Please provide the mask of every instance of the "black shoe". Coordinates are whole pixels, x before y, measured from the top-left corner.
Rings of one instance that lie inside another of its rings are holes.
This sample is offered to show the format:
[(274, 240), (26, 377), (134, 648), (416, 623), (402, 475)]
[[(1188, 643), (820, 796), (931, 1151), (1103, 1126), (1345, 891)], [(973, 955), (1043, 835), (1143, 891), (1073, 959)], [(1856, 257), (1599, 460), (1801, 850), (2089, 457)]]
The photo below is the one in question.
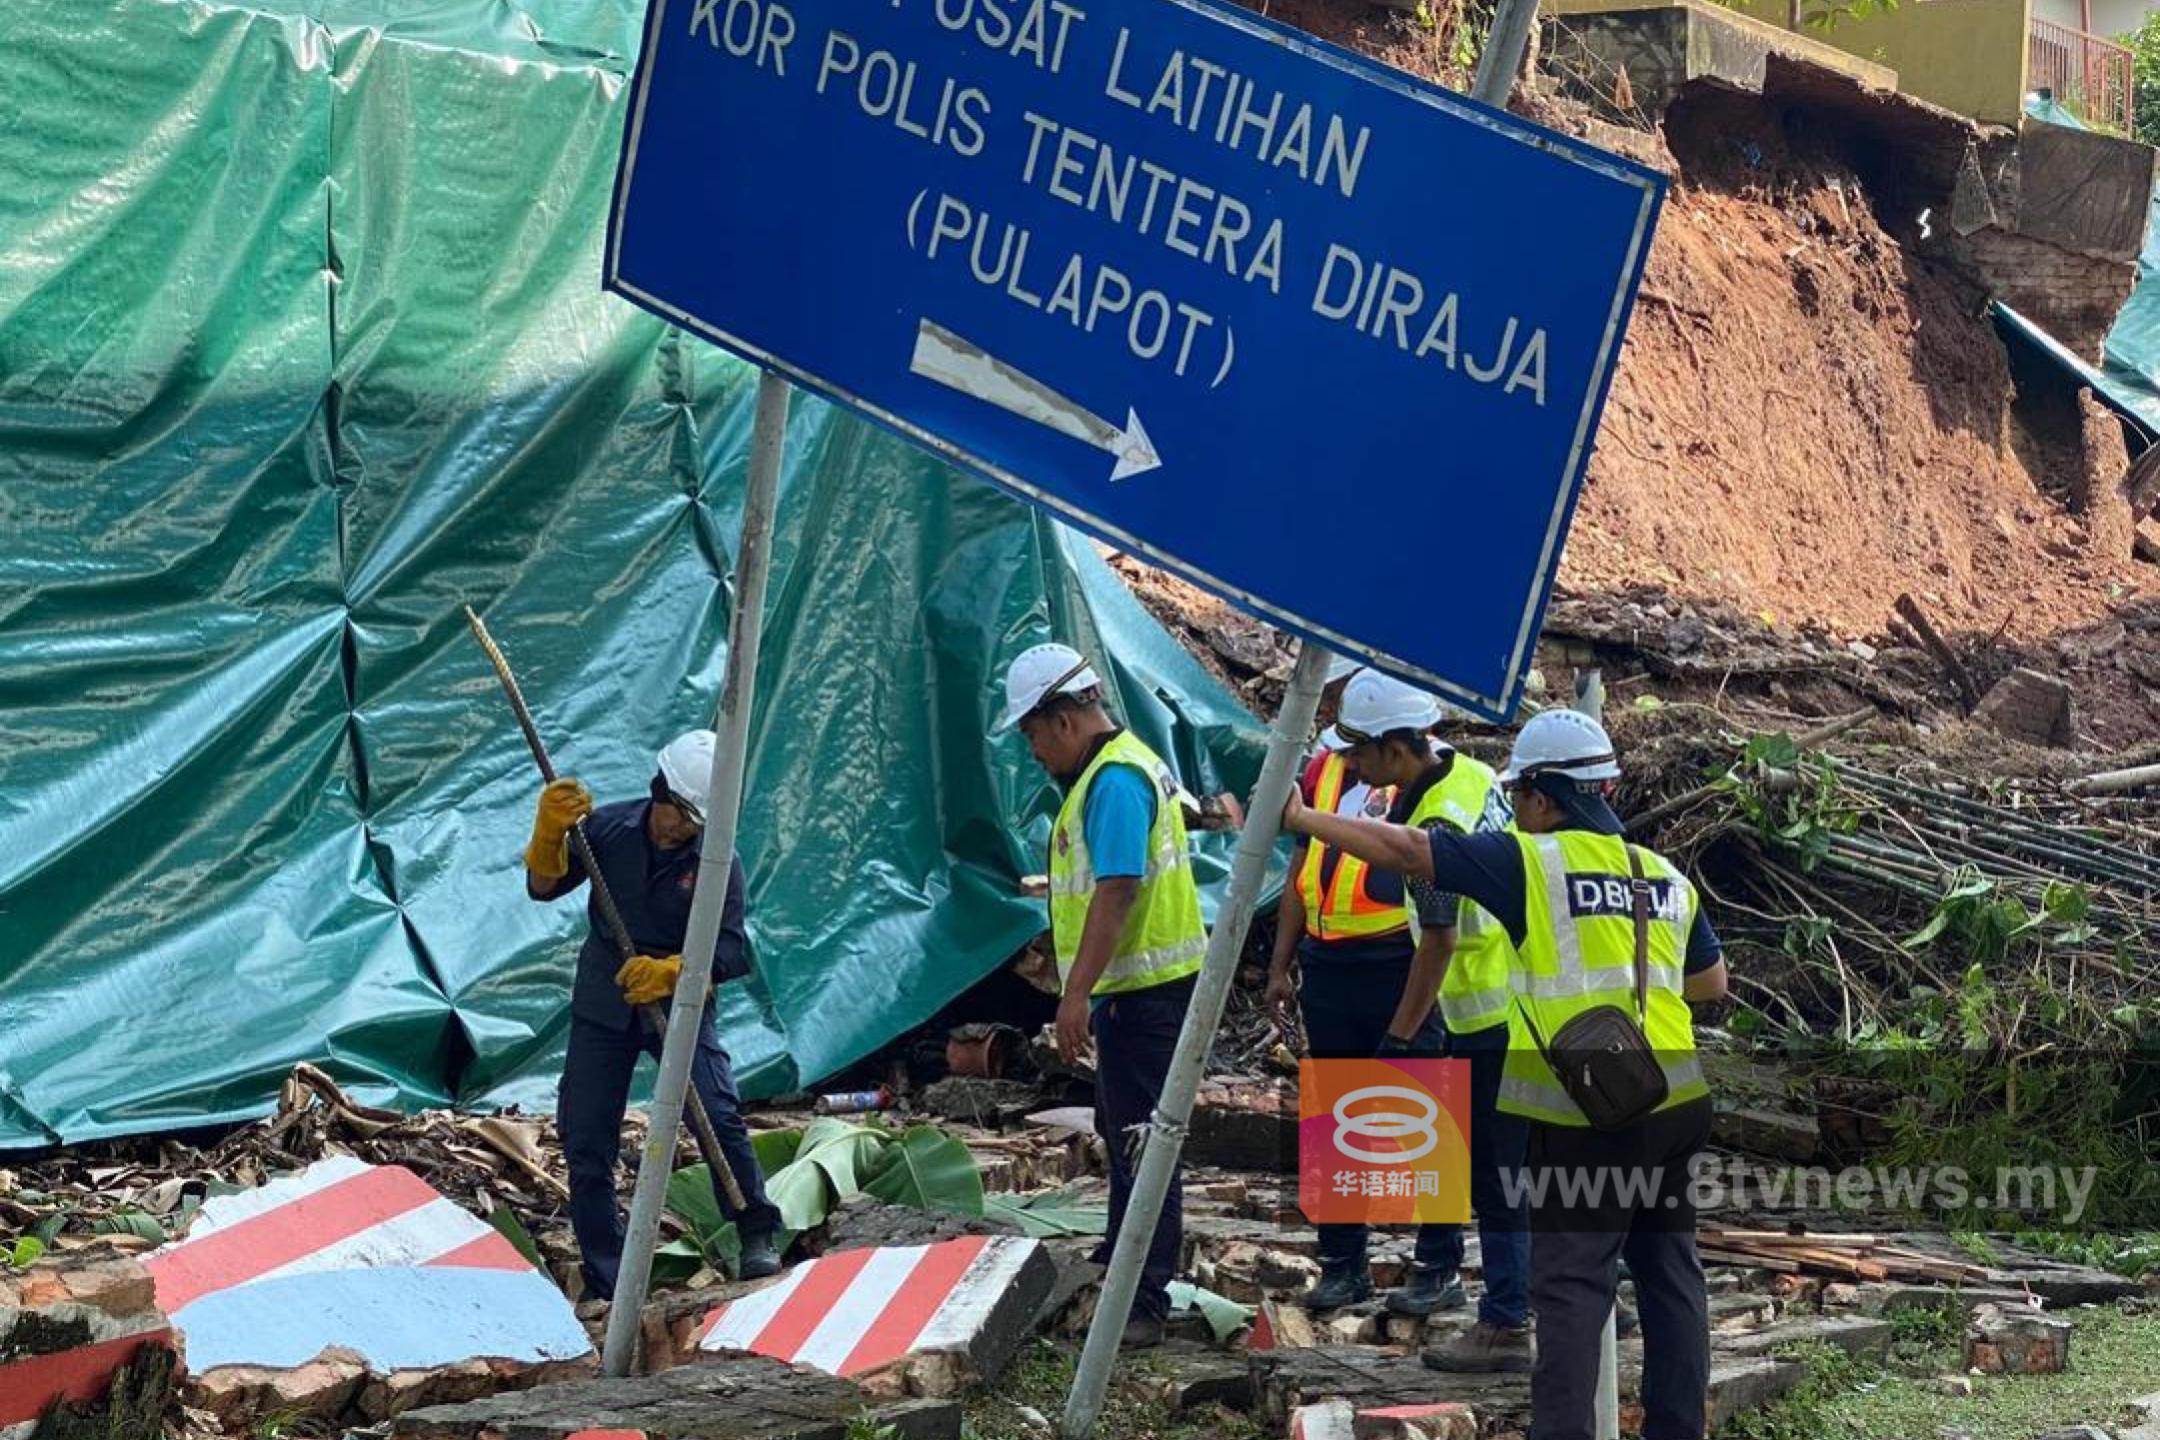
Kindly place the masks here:
[(770, 1277), (781, 1270), (781, 1259), (771, 1232), (767, 1231), (751, 1235), (742, 1235), (738, 1271), (739, 1278), (744, 1280)]
[(1421, 1353), (1422, 1362), (1427, 1368), (1450, 1373), (1526, 1373), (1532, 1369), (1534, 1351), (1529, 1326), (1503, 1327), (1481, 1321), (1444, 1344), (1425, 1348)]
[(1324, 1266), (1321, 1278), (1301, 1298), (1302, 1307), (1312, 1311), (1329, 1311), (1361, 1303), (1372, 1298), (1374, 1288), (1366, 1262), (1360, 1261)]
[(1461, 1308), (1466, 1304), (1466, 1295), (1457, 1272), (1412, 1265), (1402, 1286), (1389, 1292), (1386, 1303), (1390, 1312), (1400, 1315), (1418, 1317)]
[(1161, 1344), (1165, 1337), (1166, 1325), (1162, 1317), (1135, 1310), (1129, 1316), (1122, 1333), (1120, 1343), (1121, 1348), (1128, 1349), (1150, 1348)]

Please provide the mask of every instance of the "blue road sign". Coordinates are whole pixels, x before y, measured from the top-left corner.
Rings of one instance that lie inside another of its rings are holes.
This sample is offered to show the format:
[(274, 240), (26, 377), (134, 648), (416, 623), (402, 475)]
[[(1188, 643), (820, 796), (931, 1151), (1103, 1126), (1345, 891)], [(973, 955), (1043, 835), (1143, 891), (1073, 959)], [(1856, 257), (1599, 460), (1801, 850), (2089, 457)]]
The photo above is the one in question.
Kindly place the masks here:
[(859, 411), (1086, 529), (1276, 622), (1498, 719), (1517, 702), (1664, 188), (1655, 172), (1242, 13), (1199, 0), (651, 0), (609, 235), (607, 285), (657, 313)]

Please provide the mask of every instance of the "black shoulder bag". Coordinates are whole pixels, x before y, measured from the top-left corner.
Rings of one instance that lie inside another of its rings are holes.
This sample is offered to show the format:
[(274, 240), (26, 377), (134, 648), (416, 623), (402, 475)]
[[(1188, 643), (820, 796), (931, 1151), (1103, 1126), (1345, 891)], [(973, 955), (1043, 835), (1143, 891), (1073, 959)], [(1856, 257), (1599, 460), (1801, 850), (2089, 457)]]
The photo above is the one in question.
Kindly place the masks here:
[(1632, 878), (1631, 890), (1634, 931), (1634, 1013), (1621, 1006), (1602, 1005), (1574, 1016), (1554, 1033), (1548, 1046), (1525, 1007), (1517, 1000), (1532, 1037), (1563, 1088), (1597, 1131), (1618, 1131), (1641, 1121), (1665, 1102), (1669, 1092), (1664, 1072), (1646, 1034), (1648, 958), (1651, 893), (1636, 846), (1626, 846)]

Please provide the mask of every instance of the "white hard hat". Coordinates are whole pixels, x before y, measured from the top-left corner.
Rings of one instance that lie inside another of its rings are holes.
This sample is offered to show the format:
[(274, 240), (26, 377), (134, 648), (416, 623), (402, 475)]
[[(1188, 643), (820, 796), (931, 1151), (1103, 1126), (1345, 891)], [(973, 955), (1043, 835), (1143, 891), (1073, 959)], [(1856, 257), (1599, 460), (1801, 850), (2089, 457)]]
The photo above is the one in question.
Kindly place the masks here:
[(1403, 682), (1371, 670), (1363, 670), (1352, 678), (1343, 694), (1336, 728), (1347, 743), (1356, 743), (1359, 738), (1375, 739), (1398, 730), (1424, 731), (1439, 722), (1443, 709), (1434, 697)]
[(684, 807), (693, 823), (703, 824), (707, 803), (717, 737), (711, 729), (699, 729), (684, 733), (663, 748), (658, 757), (659, 772), (667, 787), (678, 800), (688, 802)]
[(1621, 774), (1610, 738), (1600, 722), (1577, 710), (1546, 709), (1530, 719), (1518, 733), (1502, 780), (1512, 782), (1531, 772), (1555, 772), (1577, 781), (1599, 781), (1615, 779)]
[(1052, 642), (1031, 647), (1014, 659), (1006, 674), (1007, 707), (996, 728), (1000, 731), (1010, 729), (1054, 694), (1077, 694), (1100, 688), (1103, 682), (1085, 658), (1069, 646)]

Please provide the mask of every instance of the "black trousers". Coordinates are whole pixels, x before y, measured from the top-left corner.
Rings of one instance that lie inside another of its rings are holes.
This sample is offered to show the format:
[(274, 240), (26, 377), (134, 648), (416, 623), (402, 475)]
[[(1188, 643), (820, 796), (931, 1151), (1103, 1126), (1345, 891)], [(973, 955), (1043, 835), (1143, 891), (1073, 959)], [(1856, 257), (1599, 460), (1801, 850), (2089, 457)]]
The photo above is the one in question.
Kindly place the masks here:
[[(625, 1235), (615, 1186), (623, 1123), (632, 1076), (641, 1053), (659, 1059), (661, 1039), (638, 1024), (621, 1031), (573, 1017), (558, 1104), (558, 1129), (565, 1151), (571, 1194), (571, 1219), (579, 1245), (587, 1295), (604, 1298), (613, 1296)], [(779, 1211), (768, 1201), (730, 1070), (729, 1058), (707, 1016), (690, 1076), (745, 1198), (746, 1211), (734, 1212), (714, 1176), (714, 1193), (723, 1213), (745, 1233), (770, 1232), (779, 1225)]]
[[(1385, 1039), (1408, 977), (1409, 964), (1343, 966), (1311, 953), (1301, 948), (1300, 1007), (1311, 1059), (1371, 1059)], [(1320, 1257), (1325, 1267), (1363, 1270), (1368, 1262), (1368, 1227), (1360, 1224), (1317, 1225)], [(1459, 1227), (1426, 1225), (1419, 1228), (1415, 1257), (1418, 1264), (1437, 1269), (1454, 1269), (1463, 1258)], [(1436, 1005), (1414, 1039), (1410, 1054), (1438, 1058), (1446, 1052), (1447, 1034)]]
[[(1096, 1254), (1105, 1264), (1122, 1224), (1136, 1174), (1139, 1136), (1134, 1127), (1146, 1125), (1158, 1105), (1196, 983), (1194, 976), (1107, 997), (1093, 1008), (1092, 1028), (1096, 1049), (1096, 1124), (1108, 1156), (1110, 1189), (1107, 1238)], [(1132, 1313), (1162, 1318), (1169, 1313), (1168, 1283), (1175, 1274), (1182, 1238), (1182, 1165), (1173, 1175), (1147, 1253)]]
[(1531, 1303), (1536, 1316), (1537, 1353), (1532, 1382), (1532, 1440), (1591, 1440), (1601, 1333), (1616, 1296), (1618, 1262), (1624, 1255), (1634, 1281), (1644, 1349), (1641, 1440), (1703, 1440), (1709, 1359), (1707, 1297), (1697, 1249), (1688, 1164), (1708, 1138), (1712, 1106), (1706, 1098), (1661, 1112), (1621, 1132), (1536, 1123), (1531, 1126), (1526, 1169), (1531, 1201)]

